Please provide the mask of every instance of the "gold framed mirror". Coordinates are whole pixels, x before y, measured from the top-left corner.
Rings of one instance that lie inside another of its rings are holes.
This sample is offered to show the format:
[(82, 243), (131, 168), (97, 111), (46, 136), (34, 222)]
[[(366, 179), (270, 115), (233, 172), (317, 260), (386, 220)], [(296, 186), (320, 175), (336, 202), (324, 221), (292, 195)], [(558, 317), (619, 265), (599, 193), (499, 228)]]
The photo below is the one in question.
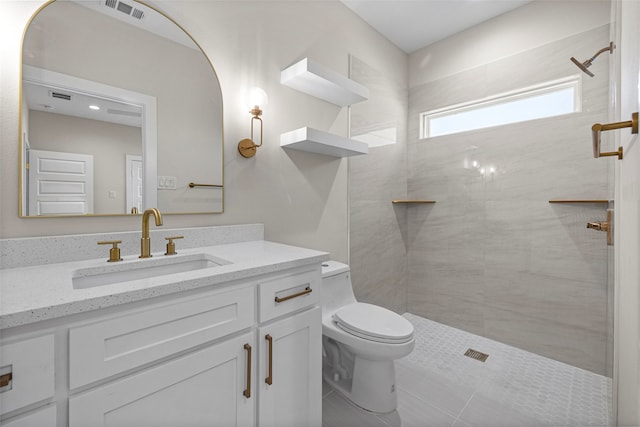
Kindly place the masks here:
[(23, 36), (21, 112), (19, 215), (25, 217), (108, 215), (129, 215), (155, 206), (164, 213), (222, 213), (224, 206), (223, 168), (224, 158), (222, 93), (217, 76), (209, 60), (195, 40), (167, 15), (144, 3), (133, 0), (54, 0), (44, 4), (32, 17)]

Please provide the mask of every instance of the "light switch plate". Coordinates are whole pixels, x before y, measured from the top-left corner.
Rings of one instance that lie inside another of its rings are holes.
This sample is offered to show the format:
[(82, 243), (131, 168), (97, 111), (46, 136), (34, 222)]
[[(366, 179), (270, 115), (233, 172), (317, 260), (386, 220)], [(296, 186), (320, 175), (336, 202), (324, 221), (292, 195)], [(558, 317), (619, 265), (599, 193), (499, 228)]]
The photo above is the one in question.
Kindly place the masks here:
[(174, 190), (176, 189), (176, 185), (177, 179), (175, 176), (158, 176), (158, 189), (169, 190)]

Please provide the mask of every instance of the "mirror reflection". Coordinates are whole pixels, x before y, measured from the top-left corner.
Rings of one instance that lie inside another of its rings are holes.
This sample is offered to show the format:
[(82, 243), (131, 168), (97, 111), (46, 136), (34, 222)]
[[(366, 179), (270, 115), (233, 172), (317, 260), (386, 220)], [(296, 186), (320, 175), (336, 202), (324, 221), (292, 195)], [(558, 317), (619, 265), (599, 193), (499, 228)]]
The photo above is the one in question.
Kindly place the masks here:
[[(21, 216), (129, 214), (156, 206), (164, 213), (210, 213), (223, 211), (223, 159), (222, 100), (220, 86), (212, 66), (194, 41), (176, 24), (161, 13), (134, 1), (55, 1), (46, 5), (34, 16), (25, 33), (23, 44), (23, 72), (21, 164)], [(190, 187), (190, 182), (208, 186)]]

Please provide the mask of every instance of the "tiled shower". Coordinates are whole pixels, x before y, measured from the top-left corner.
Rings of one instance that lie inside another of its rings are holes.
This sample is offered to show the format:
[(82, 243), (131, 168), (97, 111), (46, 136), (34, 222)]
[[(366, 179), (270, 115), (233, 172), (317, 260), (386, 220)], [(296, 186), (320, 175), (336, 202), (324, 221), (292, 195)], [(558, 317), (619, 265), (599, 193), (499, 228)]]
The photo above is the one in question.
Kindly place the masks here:
[[(605, 234), (585, 228), (587, 222), (605, 220), (609, 203), (549, 203), (555, 200), (609, 200), (611, 195), (609, 161), (592, 158), (590, 131), (592, 123), (607, 121), (609, 112), (609, 67), (606, 59), (592, 66), (596, 77), (582, 76), (582, 109), (579, 113), (422, 140), (418, 136), (420, 113), (581, 73), (568, 58), (609, 44), (610, 29), (607, 25), (414, 87), (407, 90), (356, 57), (351, 58), (351, 78), (367, 85), (372, 92), (371, 102), (351, 107), (351, 137), (395, 127), (395, 144), (372, 148), (369, 155), (350, 159), (350, 261), (357, 298), (379, 304), (401, 313), (407, 312), (604, 375), (611, 376), (611, 296), (608, 267), (608, 250)], [(391, 204), (392, 199), (435, 200), (435, 204)]]

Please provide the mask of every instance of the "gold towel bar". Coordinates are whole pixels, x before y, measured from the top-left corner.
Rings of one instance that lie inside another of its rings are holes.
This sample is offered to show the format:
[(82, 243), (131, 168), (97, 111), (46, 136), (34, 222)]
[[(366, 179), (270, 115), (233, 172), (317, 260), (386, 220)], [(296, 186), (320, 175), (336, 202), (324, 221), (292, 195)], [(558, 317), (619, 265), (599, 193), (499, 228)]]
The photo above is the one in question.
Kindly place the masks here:
[(198, 187), (207, 187), (220, 188), (224, 188), (224, 186), (223, 185), (209, 184), (201, 184), (190, 182), (188, 186), (191, 188)]
[(630, 127), (632, 134), (638, 134), (638, 112), (633, 112), (631, 121), (619, 122), (607, 124), (601, 124), (597, 123), (592, 126), (593, 148), (594, 158), (612, 156), (616, 156), (620, 159), (623, 159), (623, 150), (620, 146), (617, 151), (611, 152), (601, 152), (601, 132), (604, 131), (612, 130)]

